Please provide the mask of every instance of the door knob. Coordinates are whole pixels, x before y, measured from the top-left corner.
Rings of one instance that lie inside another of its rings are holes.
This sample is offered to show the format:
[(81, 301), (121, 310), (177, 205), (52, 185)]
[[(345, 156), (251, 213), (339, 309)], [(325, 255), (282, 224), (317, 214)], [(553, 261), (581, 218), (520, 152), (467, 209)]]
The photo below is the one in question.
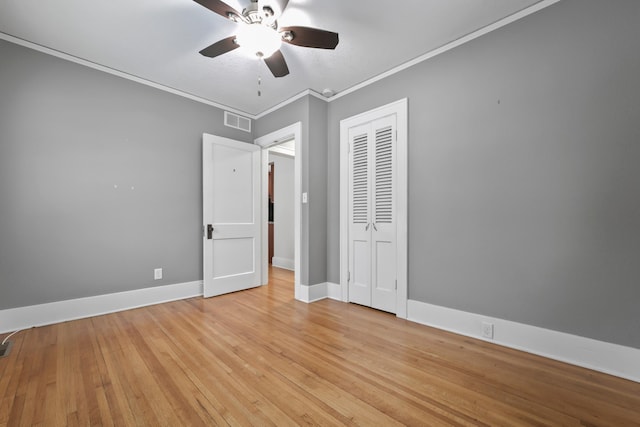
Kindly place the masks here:
[(212, 234), (214, 230), (214, 228), (212, 224), (208, 224), (207, 227), (207, 239), (212, 239)]

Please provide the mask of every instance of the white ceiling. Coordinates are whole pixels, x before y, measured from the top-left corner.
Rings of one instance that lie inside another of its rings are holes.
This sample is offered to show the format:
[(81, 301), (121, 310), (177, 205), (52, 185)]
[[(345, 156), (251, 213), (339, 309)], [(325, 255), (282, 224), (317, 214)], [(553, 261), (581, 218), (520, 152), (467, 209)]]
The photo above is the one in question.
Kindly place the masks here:
[[(280, 26), (294, 25), (311, 26), (339, 33), (340, 41), (335, 51), (305, 48), (283, 44), (282, 49), (291, 73), (283, 78), (275, 79), (264, 64), (235, 50), (213, 59), (201, 56), (198, 52), (218, 40), (235, 34), (238, 25), (190, 0), (0, 0), (0, 32), (15, 38), (115, 70), (254, 116), (308, 89), (321, 93), (327, 87), (339, 93), (535, 4), (541, 0), (404, 0), (400, 1), (362, 0), (291, 0), (279, 21)], [(250, 0), (228, 0), (228, 4), (240, 11)], [(259, 75), (261, 79), (261, 96), (257, 95)]]

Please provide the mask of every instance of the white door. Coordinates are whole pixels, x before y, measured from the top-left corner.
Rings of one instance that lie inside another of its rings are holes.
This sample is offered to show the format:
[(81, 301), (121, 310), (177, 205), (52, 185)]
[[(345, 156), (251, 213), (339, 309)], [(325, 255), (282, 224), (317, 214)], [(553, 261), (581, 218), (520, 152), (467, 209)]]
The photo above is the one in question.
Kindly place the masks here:
[(212, 135), (203, 134), (203, 216), (204, 226), (203, 241), (204, 281), (204, 296), (208, 297), (246, 289), (260, 285), (261, 278), (260, 263), (261, 248), (260, 169), (261, 150), (259, 146)]
[(390, 115), (349, 129), (349, 180), (350, 184), (349, 201), (349, 300), (353, 302), (389, 312), (396, 313), (397, 268), (396, 263), (397, 247), (396, 210), (396, 115)]
[(371, 222), (370, 153), (371, 127), (368, 123), (367, 125), (349, 128), (349, 154), (350, 158), (349, 179), (350, 184), (349, 209), (349, 301), (364, 305), (371, 306), (372, 297), (371, 292), (371, 271), (372, 267), (371, 260)]

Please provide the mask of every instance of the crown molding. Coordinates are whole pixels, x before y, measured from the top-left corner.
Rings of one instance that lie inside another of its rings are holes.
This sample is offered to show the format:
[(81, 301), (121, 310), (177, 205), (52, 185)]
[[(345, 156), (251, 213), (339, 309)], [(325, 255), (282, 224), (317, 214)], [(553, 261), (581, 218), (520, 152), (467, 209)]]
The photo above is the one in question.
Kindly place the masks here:
[(255, 119), (261, 118), (297, 100), (306, 95), (311, 95), (316, 97), (329, 103), (352, 93), (411, 67), (446, 52), (505, 26), (550, 6), (562, 0), (542, 0), (530, 6), (488, 25), (413, 59), (393, 68), (386, 72), (382, 73), (351, 87), (337, 93), (331, 97), (327, 98), (313, 90), (309, 89), (298, 94), (256, 115)]
[(47, 54), (97, 70), (148, 86), (204, 104), (211, 106), (250, 118), (256, 117), (245, 112), (186, 92), (164, 85), (112, 68), (77, 57), (69, 54), (34, 43), (0, 32), (0, 39)]
[(305, 90), (257, 114), (252, 114), (167, 86), (112, 68), (108, 67), (53, 49), (40, 45), (0, 32), (0, 38), (10, 42), (98, 70), (148, 86), (201, 103), (234, 113), (255, 120), (259, 119), (292, 103), (305, 96), (311, 96), (329, 103), (341, 98), (422, 62), (453, 49), (543, 9), (557, 3), (562, 0), (541, 0), (535, 4), (486, 26), (433, 50), (362, 82), (337, 93), (331, 97), (327, 98), (312, 89)]
[(542, 0), (537, 3), (508, 16), (457, 39), (398, 66), (338, 93), (330, 98), (328, 98), (328, 102), (331, 102), (402, 71), (413, 66), (446, 52), (496, 30), (554, 4), (562, 0)]
[(328, 100), (324, 96), (311, 89), (307, 89), (295, 95), (256, 115), (253, 118), (257, 120), (290, 104), (306, 96), (312, 96), (322, 100), (326, 102)]

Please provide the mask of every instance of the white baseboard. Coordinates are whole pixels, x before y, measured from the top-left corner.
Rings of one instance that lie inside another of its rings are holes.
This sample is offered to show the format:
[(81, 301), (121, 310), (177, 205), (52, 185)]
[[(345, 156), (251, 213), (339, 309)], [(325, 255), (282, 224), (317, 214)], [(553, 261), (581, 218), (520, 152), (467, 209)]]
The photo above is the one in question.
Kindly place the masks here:
[(154, 287), (103, 295), (9, 309), (0, 310), (0, 333), (40, 326), (84, 318), (126, 310), (151, 305), (203, 295), (203, 281), (198, 281)]
[[(408, 300), (408, 320), (527, 352), (635, 381), (640, 383), (640, 349), (632, 348), (510, 321), (498, 319), (412, 300)], [(200, 296), (204, 293), (202, 280), (97, 296), (16, 308), (0, 310), (0, 333), (46, 325), (105, 314), (166, 302)], [(327, 298), (341, 300), (341, 286), (335, 283), (326, 282), (310, 286), (302, 286), (299, 300), (309, 303)], [(494, 324), (494, 340), (482, 338), (482, 322), (489, 322)]]
[(335, 283), (329, 282), (327, 282), (327, 298), (342, 301), (342, 289), (340, 285)]
[[(412, 300), (408, 300), (408, 320), (508, 347), (516, 349), (634, 381), (640, 383), (640, 349), (632, 348), (533, 326), (429, 304)], [(482, 338), (482, 322), (491, 322), (494, 326), (494, 339)]]
[(272, 266), (289, 270), (294, 271), (295, 271), (295, 267), (294, 260), (292, 259), (288, 259), (274, 256), (272, 259)]
[(309, 286), (303, 285), (301, 287), (300, 298), (297, 298), (301, 301), (308, 303), (314, 302), (326, 298), (327, 290), (326, 282)]
[(299, 300), (305, 302), (310, 303), (328, 298), (341, 301), (341, 290), (340, 285), (329, 282), (323, 282), (323, 283), (307, 286), (301, 286), (301, 291)]

